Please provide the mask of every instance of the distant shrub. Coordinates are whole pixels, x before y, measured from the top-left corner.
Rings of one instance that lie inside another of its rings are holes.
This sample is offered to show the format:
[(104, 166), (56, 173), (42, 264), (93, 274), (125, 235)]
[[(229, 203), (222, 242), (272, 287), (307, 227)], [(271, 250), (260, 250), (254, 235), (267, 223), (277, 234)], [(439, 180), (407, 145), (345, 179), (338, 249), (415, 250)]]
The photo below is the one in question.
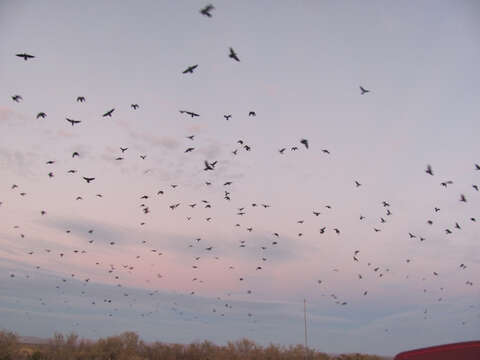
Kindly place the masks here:
[(167, 344), (159, 342), (148, 344), (143, 343), (135, 332), (125, 332), (119, 335), (92, 341), (80, 339), (74, 332), (66, 336), (56, 332), (46, 345), (31, 345), (23, 344), (21, 350), (17, 336), (9, 332), (0, 332), (0, 360), (306, 360), (382, 360), (377, 356), (358, 354), (346, 354), (331, 356), (312, 349), (307, 349), (301, 345), (287, 347), (273, 344), (264, 347), (246, 338), (230, 342), (226, 345), (220, 346), (208, 341), (191, 343), (186, 345), (176, 344)]

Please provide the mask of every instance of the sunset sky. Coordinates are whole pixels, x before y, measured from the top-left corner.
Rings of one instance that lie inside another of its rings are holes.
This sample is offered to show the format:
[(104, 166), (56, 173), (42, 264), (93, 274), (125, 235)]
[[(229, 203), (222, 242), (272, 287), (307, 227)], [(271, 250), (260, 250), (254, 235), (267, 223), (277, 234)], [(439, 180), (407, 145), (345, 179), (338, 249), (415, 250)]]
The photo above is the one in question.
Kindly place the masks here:
[[(183, 342), (210, 340), (218, 344), (245, 337), (263, 344), (303, 344), (303, 298), (307, 301), (309, 346), (326, 353), (363, 352), (390, 355), (410, 348), (477, 339), (480, 332), (480, 193), (474, 186), (480, 186), (479, 104), (480, 82), (480, 4), (475, 1), (216, 1), (210, 18), (199, 13), (208, 1), (106, 1), (84, 2), (3, 0), (0, 7), (0, 328), (26, 336), (50, 337), (55, 332), (74, 332), (91, 339), (132, 330), (148, 341)], [(204, 161), (217, 162), (213, 171), (204, 171)], [(36, 57), (26, 61), (14, 55), (26, 52)], [(181, 109), (200, 114), (198, 118), (179, 113)], [(182, 74), (185, 68), (199, 64), (193, 73)], [(232, 46), (241, 62), (228, 57)], [(73, 127), (65, 118), (82, 121)], [(427, 164), (433, 168), (433, 176), (426, 173)], [(114, 108), (111, 118), (101, 115)], [(360, 86), (371, 91), (362, 96)], [(309, 149), (299, 142), (307, 138)], [(96, 178), (88, 184), (82, 177)]]

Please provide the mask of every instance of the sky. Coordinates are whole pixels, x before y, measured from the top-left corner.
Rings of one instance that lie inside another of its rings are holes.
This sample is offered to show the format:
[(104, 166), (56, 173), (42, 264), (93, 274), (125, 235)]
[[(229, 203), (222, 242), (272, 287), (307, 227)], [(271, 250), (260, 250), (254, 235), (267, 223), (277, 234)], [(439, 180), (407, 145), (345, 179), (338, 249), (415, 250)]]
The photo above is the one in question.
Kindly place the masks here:
[[(245, 337), (263, 344), (303, 344), (303, 300), (307, 303), (308, 346), (327, 353), (362, 352), (390, 355), (410, 348), (477, 339), (480, 332), (479, 249), (480, 193), (473, 185), (480, 185), (479, 106), (480, 10), (477, 1), (432, 1), (410, 2), (380, 1), (214, 1), (210, 18), (199, 12), (209, 3), (197, 1), (114, 1), (84, 2), (3, 0), (0, 7), (0, 328), (26, 336), (50, 337), (55, 332), (74, 332), (91, 339), (135, 330), (145, 341), (186, 342), (209, 340), (219, 344)], [(14, 55), (25, 52), (36, 57), (26, 61)], [(204, 162), (216, 163), (213, 170), (204, 171)], [(192, 73), (182, 73), (191, 65), (199, 65)], [(179, 110), (193, 111), (201, 116), (191, 117)], [(228, 56), (232, 47), (240, 61)], [(82, 121), (73, 126), (65, 118)], [(114, 108), (111, 117), (101, 115)], [(361, 95), (360, 86), (371, 91)], [(96, 178), (88, 184), (82, 177)], [(308, 149), (299, 141), (307, 138)]]

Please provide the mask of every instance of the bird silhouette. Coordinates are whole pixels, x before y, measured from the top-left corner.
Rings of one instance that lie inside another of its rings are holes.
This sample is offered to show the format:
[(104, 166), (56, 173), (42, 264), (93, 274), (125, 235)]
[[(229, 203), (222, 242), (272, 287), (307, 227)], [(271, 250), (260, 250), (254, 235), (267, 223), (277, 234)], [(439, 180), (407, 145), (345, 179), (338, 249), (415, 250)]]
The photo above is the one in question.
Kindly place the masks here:
[(76, 124), (78, 124), (82, 122), (79, 120), (77, 120), (66, 118), (66, 122), (67, 121), (73, 126)]
[(84, 180), (88, 183), (89, 183), (94, 180), (96, 179), (94, 178), (83, 177)]
[(196, 148), (190, 147), (186, 149), (185, 152), (186, 153), (191, 152)]
[(301, 139), (300, 142), (302, 144), (306, 147), (307, 150), (309, 147), (309, 143), (307, 139)]
[(206, 6), (199, 11), (202, 15), (209, 17), (212, 17), (212, 14), (210, 12), (214, 9), (215, 9), (213, 5), (211, 4), (210, 4)]
[(370, 90), (368, 90), (361, 86), (359, 86), (359, 87), (361, 91), (361, 95), (363, 95), (370, 92)]
[(182, 73), (185, 74), (189, 73), (193, 74), (194, 70), (198, 67), (198, 64), (194, 65), (193, 65), (186, 68)]
[(139, 105), (137, 104), (132, 104), (130, 105), (133, 110), (137, 110), (139, 107)]
[(112, 109), (106, 112), (101, 116), (103, 117), (112, 117), (112, 113), (114, 112), (115, 108)]
[(237, 55), (235, 51), (234, 51), (232, 47), (229, 48), (230, 54), (229, 52), (229, 57), (237, 61), (238, 62), (240, 62), (240, 60)]
[(427, 169), (425, 171), (426, 173), (431, 175), (432, 176), (434, 175), (433, 172), (431, 165), (427, 165)]
[(248, 115), (249, 116), (255, 117), (256, 116), (256, 112), (254, 111), (250, 111)]
[(72, 158), (76, 157), (75, 156), (79, 157), (81, 155), (79, 153), (75, 151), (75, 152), (72, 153)]
[(231, 114), (228, 114), (224, 115), (225, 120), (229, 120), (232, 116)]
[(13, 101), (17, 102), (17, 103), (21, 101), (22, 100), (23, 100), (22, 96), (20, 95), (15, 95), (11, 97)]
[(357, 181), (355, 181), (355, 183), (356, 187), (360, 187), (362, 184)]
[(181, 115), (182, 114), (185, 114), (191, 116), (192, 118), (197, 117), (201, 116), (200, 115), (196, 113), (189, 111), (184, 110), (180, 110)]
[(214, 168), (209, 162), (205, 160), (204, 163), (205, 167), (204, 169), (205, 171), (210, 170), (214, 170)]
[(26, 62), (28, 59), (32, 59), (36, 57), (33, 55), (32, 55), (25, 53), (20, 53), (15, 55), (18, 57), (19, 57), (23, 58)]
[(86, 101), (86, 98), (83, 96), (78, 96), (76, 99), (76, 101), (82, 103)]
[(37, 119), (42, 118), (46, 118), (46, 113), (44, 112), (39, 112), (36, 116)]

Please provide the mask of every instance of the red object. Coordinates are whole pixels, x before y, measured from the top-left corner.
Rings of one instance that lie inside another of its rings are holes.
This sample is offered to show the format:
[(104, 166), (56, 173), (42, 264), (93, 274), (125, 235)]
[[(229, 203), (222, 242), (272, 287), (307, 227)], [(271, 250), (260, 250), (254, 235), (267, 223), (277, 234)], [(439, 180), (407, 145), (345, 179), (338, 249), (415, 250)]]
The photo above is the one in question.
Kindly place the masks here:
[(402, 352), (395, 356), (394, 360), (480, 360), (480, 341), (471, 341), (469, 342), (465, 342), (442, 345), (418, 349)]

